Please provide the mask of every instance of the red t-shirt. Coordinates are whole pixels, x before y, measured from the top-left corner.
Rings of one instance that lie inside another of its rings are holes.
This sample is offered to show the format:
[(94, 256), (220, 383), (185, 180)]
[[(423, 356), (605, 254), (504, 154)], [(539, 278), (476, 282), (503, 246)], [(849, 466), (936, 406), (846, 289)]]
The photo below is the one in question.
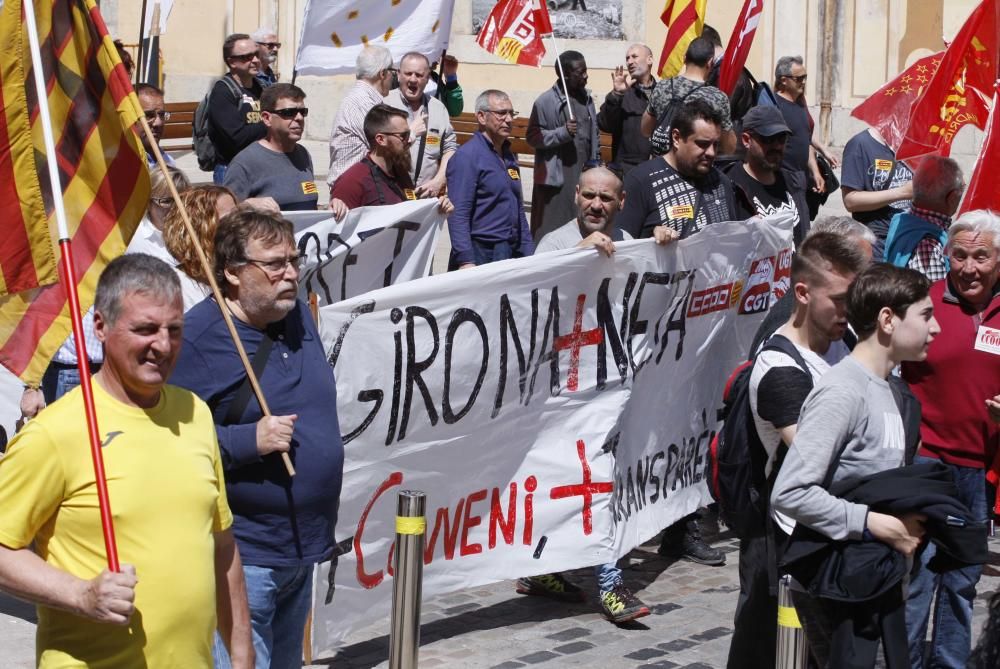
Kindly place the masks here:
[(404, 183), (392, 178), (366, 156), (362, 161), (349, 168), (335, 182), (331, 190), (331, 199), (339, 199), (345, 203), (349, 209), (366, 206), (390, 205), (409, 200), (416, 199), (411, 182), (408, 177)]
[(1000, 393), (1000, 297), (995, 297), (983, 312), (977, 313), (960, 302), (947, 286), (947, 280), (940, 280), (931, 287), (930, 294), (934, 307), (934, 315), (941, 327), (941, 332), (931, 344), (927, 359), (922, 362), (903, 362), (902, 375), (922, 404), (921, 436), (922, 442), (921, 455), (937, 458), (950, 464), (976, 468), (989, 468), (997, 455), (1000, 427), (989, 418), (984, 401)]

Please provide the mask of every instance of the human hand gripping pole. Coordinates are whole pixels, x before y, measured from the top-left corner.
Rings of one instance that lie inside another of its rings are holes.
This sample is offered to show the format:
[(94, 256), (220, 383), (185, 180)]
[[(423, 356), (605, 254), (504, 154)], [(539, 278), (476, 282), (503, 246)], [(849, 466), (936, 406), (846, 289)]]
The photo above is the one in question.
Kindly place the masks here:
[[(245, 370), (252, 389), (258, 400), (263, 416), (267, 418), (273, 416), (236, 329), (214, 276), (212, 267), (199, 243), (198, 238), (185, 207), (169, 174), (161, 152), (144, 115), (140, 110), (139, 117), (144, 133), (150, 139), (149, 143), (177, 208), (189, 237), (194, 243), (195, 251), (230, 334)], [(295, 476), (295, 470), (287, 452), (281, 451), (281, 457), (289, 476)], [(134, 93), (129, 97), (138, 108), (138, 101)]]

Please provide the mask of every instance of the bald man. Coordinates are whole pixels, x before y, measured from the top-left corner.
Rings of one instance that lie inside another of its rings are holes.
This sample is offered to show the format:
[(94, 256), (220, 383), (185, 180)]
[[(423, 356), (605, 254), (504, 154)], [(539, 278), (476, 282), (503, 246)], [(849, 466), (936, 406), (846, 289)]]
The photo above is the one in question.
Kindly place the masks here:
[[(615, 217), (624, 204), (625, 196), (622, 181), (609, 169), (602, 167), (594, 167), (582, 173), (575, 190), (577, 216), (566, 224), (552, 231), (539, 242), (535, 253), (551, 251), (574, 247), (586, 248), (592, 247), (609, 256), (614, 252), (614, 242), (631, 240), (632, 236), (614, 225)], [(677, 239), (678, 233), (667, 226), (657, 226), (654, 230), (654, 237), (657, 243), (664, 244)]]
[(626, 53), (625, 66), (618, 66), (612, 73), (613, 88), (607, 95), (598, 115), (599, 129), (612, 135), (612, 159), (611, 166), (622, 178), (635, 166), (650, 159), (650, 140), (640, 131), (643, 114), (649, 105), (649, 95), (657, 83), (653, 75), (653, 54), (650, 48), (644, 44), (637, 43), (630, 46)]
[[(614, 242), (631, 240), (632, 236), (614, 226), (614, 219), (624, 202), (625, 195), (622, 182), (614, 173), (603, 167), (595, 167), (583, 172), (577, 182), (575, 198), (577, 217), (544, 236), (536, 247), (536, 254), (570, 248), (594, 248), (608, 257), (615, 252)], [(621, 624), (648, 615), (651, 611), (624, 583), (621, 569), (614, 562), (594, 567), (602, 612), (612, 623)], [(559, 573), (552, 573), (518, 579), (515, 590), (520, 594), (544, 596), (563, 601), (580, 602), (585, 598), (582, 590)], [(654, 228), (655, 243), (664, 244), (677, 240), (679, 234), (667, 225)]]

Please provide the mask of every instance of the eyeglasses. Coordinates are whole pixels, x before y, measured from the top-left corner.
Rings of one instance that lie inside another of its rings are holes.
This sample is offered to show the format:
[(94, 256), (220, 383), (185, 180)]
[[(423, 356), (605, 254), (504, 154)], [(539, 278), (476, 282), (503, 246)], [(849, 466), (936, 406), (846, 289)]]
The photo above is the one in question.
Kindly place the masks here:
[(233, 54), (228, 59), (246, 63), (251, 61), (255, 58), (260, 57), (257, 51), (244, 54)]
[(293, 107), (289, 108), (283, 108), (270, 111), (270, 113), (275, 114), (286, 120), (291, 120), (300, 114), (304, 118), (308, 117), (309, 109), (306, 107)]
[(487, 109), (486, 111), (490, 112), (498, 119), (502, 120), (508, 117), (512, 118), (512, 119), (518, 116), (520, 113), (512, 109), (500, 110)]
[(160, 110), (148, 110), (144, 111), (144, 115), (147, 121), (152, 121), (158, 118), (165, 121), (169, 120), (171, 116), (171, 112)]
[(281, 42), (257, 42), (258, 45), (267, 47), (270, 49), (280, 49), (282, 45)]
[(407, 143), (410, 141), (411, 133), (409, 130), (402, 132), (381, 132), (377, 134), (380, 134), (390, 136), (394, 136), (400, 139), (402, 142)]
[(162, 208), (167, 208), (173, 205), (173, 198), (170, 196), (163, 197), (151, 197), (150, 202)]
[(385, 72), (387, 72), (393, 76), (398, 76), (399, 71), (397, 68), (389, 67), (385, 68)]
[(800, 84), (804, 83), (807, 79), (808, 75), (804, 74), (804, 75), (797, 76), (787, 75), (783, 75), (787, 78), (795, 81)]
[(244, 259), (246, 263), (254, 265), (261, 269), (270, 277), (275, 278), (279, 277), (285, 273), (286, 269), (290, 266), (297, 272), (301, 269), (301, 266), (305, 258), (305, 254), (296, 254), (287, 257), (270, 260), (263, 260), (248, 258)]

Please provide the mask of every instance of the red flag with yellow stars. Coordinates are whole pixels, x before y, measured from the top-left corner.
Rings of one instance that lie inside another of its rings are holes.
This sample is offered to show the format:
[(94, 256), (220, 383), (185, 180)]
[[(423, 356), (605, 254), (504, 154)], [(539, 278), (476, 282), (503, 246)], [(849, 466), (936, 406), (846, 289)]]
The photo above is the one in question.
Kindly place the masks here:
[(997, 74), (997, 51), (996, 0), (984, 0), (971, 14), (941, 58), (940, 64), (925, 87), (922, 93), (912, 106), (907, 130), (897, 150), (897, 158), (901, 160), (929, 154), (948, 155), (954, 136), (965, 125), (971, 123), (982, 129), (988, 121), (979, 95), (992, 93)]
[[(142, 111), (94, 0), (37, 0), (35, 10), (56, 155), (47, 157), (58, 165), (68, 223), (81, 308), (85, 310), (92, 304), (97, 281), (106, 264), (123, 252), (147, 206), (150, 186), (145, 154), (132, 127)], [(37, 268), (33, 282), (23, 278), (16, 283), (7, 278), (8, 254), (13, 244), (0, 245), (8, 294), (0, 302), (0, 363), (27, 383), (37, 385), (53, 354), (72, 331), (65, 279), (56, 280), (62, 269), (54, 264), (45, 274), (40, 258), (54, 263), (55, 226), (50, 181), (38, 175), (46, 169), (41, 127), (21, 0), (5, 0), (0, 11), (0, 111), (0, 206), (8, 235), (30, 244), (30, 255)]]
[(1000, 116), (997, 112), (998, 95), (1000, 95), (1000, 85), (997, 85), (993, 100), (993, 106), (983, 143), (961, 204), (957, 214), (972, 210), (986, 209), (994, 211), (1000, 211), (1000, 192), (997, 188), (995, 174), (991, 173), (1000, 163)]

